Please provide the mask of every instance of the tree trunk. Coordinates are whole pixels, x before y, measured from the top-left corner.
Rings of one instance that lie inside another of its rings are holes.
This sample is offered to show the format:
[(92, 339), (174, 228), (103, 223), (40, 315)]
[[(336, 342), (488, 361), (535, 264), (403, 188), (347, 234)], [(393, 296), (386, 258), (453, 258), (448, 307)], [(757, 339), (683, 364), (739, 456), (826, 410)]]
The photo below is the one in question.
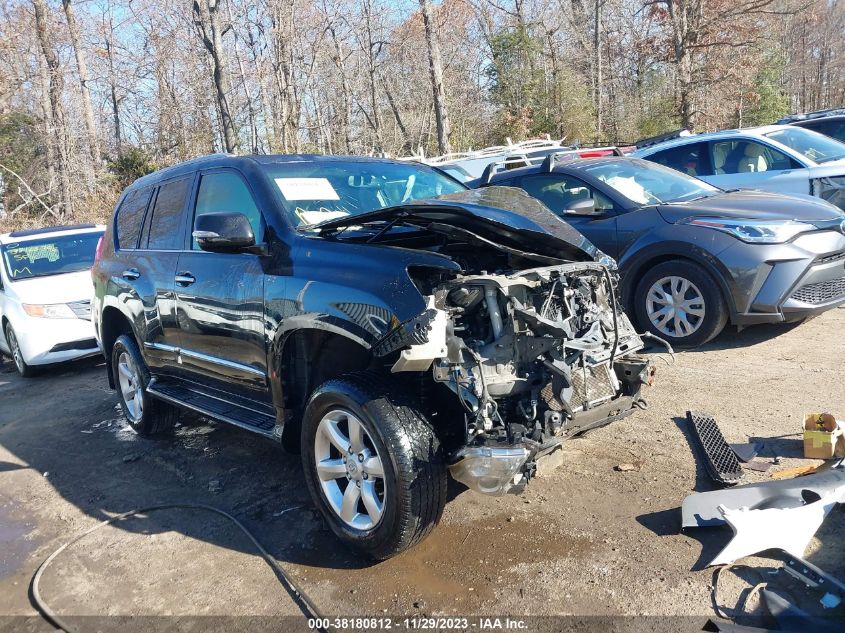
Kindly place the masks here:
[(380, 109), (377, 97), (377, 56), (381, 45), (374, 40), (373, 33), (372, 0), (364, 0), (363, 7), (364, 12), (367, 55), (366, 60), (369, 78), (369, 97), (372, 116), (365, 115), (374, 132), (375, 138), (375, 150), (379, 152), (385, 152), (382, 130), (382, 123)]
[(277, 111), (274, 116), (277, 132), (276, 136), (281, 138), (282, 151), (286, 153), (299, 150), (298, 132), (300, 115), (300, 109), (296, 100), (296, 92), (294, 84), (292, 61), (293, 54), (290, 39), (292, 33), (293, 7), (290, 0), (275, 0), (272, 5), (273, 67), (276, 89)]
[(596, 125), (596, 140), (600, 140), (602, 136), (602, 117), (603, 111), (602, 92), (603, 74), (601, 46), (602, 21), (601, 17), (603, 5), (603, 0), (595, 0), (595, 12), (594, 35), (593, 41), (594, 53), (595, 93)]
[(224, 53), (218, 16), (219, 6), (219, 0), (195, 0), (193, 6), (195, 18), (195, 23), (200, 34), (204, 45), (212, 61), (212, 74), (216, 95), (216, 99), (221, 122), (225, 151), (229, 153), (236, 153), (238, 148), (234, 124), (230, 111), (225, 89), (227, 76), (224, 61)]
[(78, 70), (83, 109), (89, 152), (96, 169), (100, 162), (100, 152), (90, 92), (87, 62), (81, 46), (79, 29), (76, 19), (75, 12), (70, 0), (62, 0), (71, 42), (75, 55)]
[(109, 94), (112, 110), (112, 116), (113, 120), (115, 149), (118, 158), (122, 158), (122, 139), (120, 109), (120, 99), (117, 94), (117, 79), (114, 65), (113, 48), (112, 41), (110, 36), (106, 36), (104, 44), (108, 60), (109, 70)]
[(232, 12), (231, 3), (227, 3), (228, 17), (230, 22), (233, 26), (234, 48), (234, 55), (238, 67), (240, 80), (243, 85), (247, 103), (250, 127), (250, 151), (254, 154), (260, 153), (258, 128), (257, 125), (257, 115), (251, 89), (248, 83), (245, 70), (240, 51), (239, 37), (237, 32), (234, 28), (235, 21)]
[(443, 70), (440, 49), (432, 9), (431, 0), (419, 0), (422, 9), (428, 52), (431, 83), (434, 102), (434, 109), (437, 132), (438, 147), (441, 154), (451, 153), (450, 137), (451, 131), (443, 80)]
[(47, 67), (48, 78), (49, 103), (52, 114), (52, 131), (55, 141), (56, 155), (61, 186), (62, 220), (69, 220), (73, 219), (73, 205), (70, 175), (68, 170), (69, 156), (66, 135), (64, 111), (62, 103), (63, 83), (59, 60), (53, 47), (47, 21), (48, 11), (45, 0), (32, 0), (35, 12), (36, 31)]

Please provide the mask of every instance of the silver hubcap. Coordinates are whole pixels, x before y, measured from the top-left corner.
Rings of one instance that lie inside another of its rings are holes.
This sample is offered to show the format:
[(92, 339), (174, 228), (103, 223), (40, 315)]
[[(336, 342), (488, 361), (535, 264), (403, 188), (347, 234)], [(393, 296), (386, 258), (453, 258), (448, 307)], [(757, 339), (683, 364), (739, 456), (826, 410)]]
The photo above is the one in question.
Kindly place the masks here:
[(122, 352), (118, 359), (118, 374), (119, 384), (123, 400), (129, 417), (132, 422), (136, 422), (141, 419), (143, 412), (143, 387), (138, 370), (131, 356), (126, 352)]
[(320, 421), (315, 438), (315, 458), (317, 474), (324, 494), (331, 508), (347, 526), (360, 530), (368, 530), (377, 525), (383, 513), (386, 493), (386, 483), (382, 461), (369, 434), (359, 419), (351, 413), (339, 409), (330, 411)]
[(695, 284), (684, 278), (675, 276), (669, 276), (661, 279), (652, 285), (646, 296), (646, 309), (648, 317), (653, 326), (663, 334), (677, 338), (689, 337), (700, 328), (704, 320), (705, 314), (705, 302), (702, 294)]
[(8, 332), (8, 340), (14, 362), (20, 373), (24, 373), (24, 360), (17, 340), (13, 330), (9, 329)]

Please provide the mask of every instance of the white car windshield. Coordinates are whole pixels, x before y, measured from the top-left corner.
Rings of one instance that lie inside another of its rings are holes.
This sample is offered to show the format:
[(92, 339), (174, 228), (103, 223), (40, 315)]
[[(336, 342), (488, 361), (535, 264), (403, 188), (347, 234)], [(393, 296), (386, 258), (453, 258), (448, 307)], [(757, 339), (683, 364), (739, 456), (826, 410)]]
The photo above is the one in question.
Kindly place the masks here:
[(817, 163), (822, 163), (839, 159), (845, 158), (845, 144), (825, 135), (809, 130), (798, 127), (784, 126), (782, 130), (778, 130), (765, 134), (766, 137), (784, 145)]
[(586, 166), (583, 170), (612, 188), (635, 203), (640, 205), (688, 201), (712, 195), (719, 192), (718, 188), (669, 168), (643, 160), (618, 160)]
[(2, 247), (2, 255), (9, 279), (15, 281), (29, 278), (83, 271), (91, 268), (94, 261), (97, 244), (103, 232), (90, 232), (88, 233), (25, 241), (7, 244)]

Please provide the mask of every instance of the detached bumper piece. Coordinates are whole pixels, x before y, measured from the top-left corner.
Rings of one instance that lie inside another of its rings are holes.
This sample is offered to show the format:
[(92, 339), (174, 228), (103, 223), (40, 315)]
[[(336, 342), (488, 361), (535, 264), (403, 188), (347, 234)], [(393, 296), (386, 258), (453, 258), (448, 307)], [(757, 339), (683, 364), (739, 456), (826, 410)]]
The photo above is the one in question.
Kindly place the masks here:
[(780, 481), (771, 481), (724, 490), (691, 495), (684, 500), (682, 508), (682, 527), (728, 524), (734, 532), (734, 537), (709, 565), (729, 564), (738, 559), (770, 549), (781, 549), (795, 557), (802, 557), (806, 547), (825, 518), (836, 504), (845, 502), (845, 468), (839, 465), (817, 474)]
[(743, 472), (734, 452), (725, 440), (713, 417), (704, 413), (688, 411), (687, 417), (700, 443), (705, 461), (705, 465), (709, 474), (715, 481), (725, 484), (735, 484), (743, 478)]

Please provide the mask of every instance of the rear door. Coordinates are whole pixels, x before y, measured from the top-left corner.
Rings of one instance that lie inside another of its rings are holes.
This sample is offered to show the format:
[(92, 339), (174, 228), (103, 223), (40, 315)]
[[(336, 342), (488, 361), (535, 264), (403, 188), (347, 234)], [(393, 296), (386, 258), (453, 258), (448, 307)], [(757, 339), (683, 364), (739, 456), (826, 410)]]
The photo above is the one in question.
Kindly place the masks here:
[(718, 140), (709, 142), (711, 159), (714, 169), (714, 174), (703, 179), (723, 189), (746, 188), (782, 193), (810, 194), (810, 186), (808, 172), (801, 164), (778, 149), (752, 139), (739, 138)]
[(194, 179), (193, 174), (164, 181), (158, 188), (145, 218), (135, 259), (140, 273), (147, 276), (146, 286), (150, 297), (145, 307), (148, 335), (145, 346), (170, 363), (167, 373), (171, 373), (173, 359), (178, 361), (179, 329), (176, 314), (175, 271), (180, 251), (184, 245), (186, 226), (186, 204)]
[[(260, 394), (266, 394), (266, 355), (263, 290), (264, 276), (259, 256), (249, 253), (213, 253), (200, 250), (188, 231), (185, 250), (180, 254), (175, 279), (182, 365), (199, 382), (228, 391), (234, 386), (248, 389)], [(249, 218), (258, 243), (262, 242), (264, 226), (262, 216), (248, 184), (235, 169), (216, 169), (201, 172), (189, 215), (191, 228), (199, 215), (216, 212), (241, 212)]]

